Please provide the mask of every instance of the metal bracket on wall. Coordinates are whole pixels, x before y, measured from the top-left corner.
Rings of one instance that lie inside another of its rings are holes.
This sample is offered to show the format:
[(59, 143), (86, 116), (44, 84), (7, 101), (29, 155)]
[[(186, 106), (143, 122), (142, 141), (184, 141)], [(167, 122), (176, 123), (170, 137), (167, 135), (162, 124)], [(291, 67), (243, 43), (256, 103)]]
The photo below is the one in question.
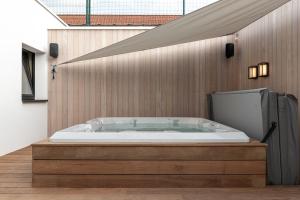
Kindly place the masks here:
[(51, 65), (52, 67), (51, 71), (52, 75), (52, 80), (56, 79), (55, 78), (55, 74), (57, 73), (56, 69), (57, 65)]

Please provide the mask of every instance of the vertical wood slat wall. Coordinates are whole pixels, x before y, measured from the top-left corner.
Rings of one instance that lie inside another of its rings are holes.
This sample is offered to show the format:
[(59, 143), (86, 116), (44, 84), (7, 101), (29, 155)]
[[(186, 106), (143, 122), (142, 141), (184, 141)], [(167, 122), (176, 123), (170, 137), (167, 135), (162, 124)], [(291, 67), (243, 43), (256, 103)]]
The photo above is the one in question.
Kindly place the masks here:
[(239, 74), (236, 59), (225, 59), (225, 43), (234, 41), (234, 36), (229, 36), (197, 42), (127, 54), (94, 60), (65, 65), (58, 68), (56, 79), (52, 80), (51, 69), (50, 65), (64, 61), (108, 45), (142, 32), (142, 30), (90, 30), (70, 29), (68, 30), (49, 30), (49, 43), (54, 42), (59, 44), (59, 55), (58, 59), (49, 58), (49, 78), (48, 130), (49, 136), (56, 131), (97, 117), (126, 116), (146, 116), (203, 117), (207, 116), (206, 95), (212, 91), (229, 90), (237, 89), (239, 84)]
[[(300, 0), (293, 0), (254, 23), (240, 31), (238, 34), (239, 35), (238, 46), (239, 64), (241, 67), (240, 83), (239, 87), (242, 89), (256, 88), (261, 87), (267, 87), (280, 92), (285, 92), (293, 94), (298, 97), (300, 93), (300, 69), (299, 71), (300, 63)], [(266, 78), (260, 78), (256, 80), (251, 80), (247, 79), (248, 70), (248, 66), (254, 65), (266, 61), (270, 63), (270, 77)]]
[[(299, 98), (300, 92), (300, 0), (293, 0), (240, 31), (238, 32), (239, 37), (238, 44), (239, 65), (241, 68), (240, 73), (239, 89), (246, 89), (266, 87), (279, 92), (284, 92), (292, 94)], [(270, 62), (270, 76), (267, 78), (260, 78), (256, 80), (247, 80), (248, 66), (255, 65), (264, 61)]]

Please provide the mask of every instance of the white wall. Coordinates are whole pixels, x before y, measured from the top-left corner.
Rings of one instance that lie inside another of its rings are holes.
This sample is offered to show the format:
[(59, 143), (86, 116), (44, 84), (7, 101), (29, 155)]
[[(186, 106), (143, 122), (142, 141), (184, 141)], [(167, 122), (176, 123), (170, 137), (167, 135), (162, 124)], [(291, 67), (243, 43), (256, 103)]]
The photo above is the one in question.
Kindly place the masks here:
[(47, 137), (47, 103), (23, 103), (21, 98), (22, 68), (22, 47), (36, 51), (36, 99), (47, 99), (47, 75), (48, 29), (53, 28), (63, 28), (65, 25), (49, 12), (35, 0), (10, 0), (8, 1), (1, 1), (0, 12), (0, 103), (0, 155), (2, 155), (27, 146), (31, 144)]

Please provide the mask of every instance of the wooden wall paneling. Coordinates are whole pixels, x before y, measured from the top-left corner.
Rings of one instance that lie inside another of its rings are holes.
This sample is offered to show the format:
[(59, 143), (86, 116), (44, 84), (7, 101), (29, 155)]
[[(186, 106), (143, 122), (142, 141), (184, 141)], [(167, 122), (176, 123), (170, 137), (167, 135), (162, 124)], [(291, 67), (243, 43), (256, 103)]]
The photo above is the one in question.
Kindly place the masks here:
[[(102, 60), (96, 59), (90, 61), (90, 69), (89, 73), (90, 79), (90, 92), (89, 105), (90, 103), (89, 110), (90, 118), (94, 118), (98, 116), (100, 112), (101, 102), (101, 100), (100, 93), (97, 92), (98, 88), (102, 86), (102, 84), (98, 84), (97, 80), (102, 80), (96, 76), (98, 76), (98, 71), (102, 71), (101, 72), (102, 75), (103, 71), (103, 65), (101, 61)], [(95, 30), (93, 30), (89, 32), (89, 40), (88, 40), (91, 44), (91, 45), (90, 49), (93, 50), (97, 49), (104, 41), (102, 41), (98, 38), (100, 38), (102, 34), (97, 34)], [(94, 37), (95, 35), (95, 39), (91, 39)]]
[[(166, 116), (169, 114), (170, 116), (174, 116), (178, 115), (178, 113), (177, 106), (180, 101), (181, 100), (177, 98), (179, 84), (178, 73), (179, 73), (178, 69), (179, 65), (181, 65), (182, 64), (178, 63), (178, 57), (180, 52), (178, 50), (180, 49), (172, 47), (171, 47), (170, 46), (168, 50), (170, 54), (169, 56), (170, 60), (170, 66), (169, 70), (165, 70), (166, 74), (165, 76), (169, 76), (168, 77), (170, 81), (167, 88), (166, 87), (166, 94), (167, 94), (171, 95), (169, 97), (171, 104), (172, 102), (170, 113), (167, 113)], [(167, 90), (170, 90), (170, 93), (167, 93), (168, 92)], [(163, 82), (164, 81), (160, 82), (163, 83)], [(164, 67), (163, 65), (162, 68)]]
[[(299, 4), (299, 0), (293, 0), (252, 24), (245, 28), (239, 32), (239, 46), (240, 50), (239, 55), (239, 63), (243, 69), (241, 71), (240, 88), (245, 89), (263, 87), (268, 87), (280, 92), (288, 92), (297, 96), (298, 94), (297, 87), (299, 83), (298, 79), (299, 45), (300, 47), (299, 38), (300, 27), (299, 18), (299, 12), (300, 8)], [(256, 64), (263, 61), (266, 61), (270, 62), (270, 77), (266, 78), (260, 78), (257, 80), (247, 80), (247, 67), (252, 64)]]
[[(297, 30), (298, 24), (298, 13), (300, 12), (297, 12), (298, 6), (298, 1), (292, 1), (292, 3), (291, 16), (290, 14), (291, 20), (290, 28), (291, 34), (291, 41), (292, 45), (291, 50), (291, 66), (289, 66), (288, 80), (289, 80), (288, 88), (288, 92), (296, 95), (298, 97), (297, 84), (293, 84), (293, 82), (297, 82), (298, 76), (298, 71), (296, 67), (292, 67), (294, 66), (298, 66), (298, 50), (300, 46), (298, 44)], [(290, 77), (291, 79), (291, 80), (289, 79)]]
[[(111, 116), (115, 116), (118, 114), (116, 113), (117, 107), (117, 98), (116, 94), (117, 86), (116, 88), (117, 81), (116, 74), (113, 72), (117, 71), (116, 56), (111, 56), (112, 60), (110, 68), (111, 78), (109, 83), (111, 86), (111, 104), (110, 102), (111, 108)], [(116, 41), (117, 39), (116, 35), (116, 31), (113, 30), (112, 33), (112, 41)]]
[[(224, 89), (227, 90), (232, 90), (233, 88), (233, 84), (231, 84), (231, 80), (232, 81), (236, 80), (234, 79), (236, 75), (235, 74), (236, 70), (235, 72), (233, 64), (234, 64), (233, 60), (237, 57), (233, 57), (229, 59), (226, 58), (226, 61), (225, 59), (221, 59), (224, 61), (222, 62), (226, 62), (232, 67), (224, 67), (225, 69), (225, 85)], [(231, 39), (233, 38), (231, 38), (227, 37), (226, 39), (226, 43), (231, 43), (235, 41)], [(224, 49), (225, 47), (226, 46), (221, 47)], [(225, 54), (224, 56), (223, 58), (225, 58)]]
[(281, 40), (282, 34), (282, 11), (280, 8), (277, 13), (276, 11), (276, 21), (277, 25), (276, 32), (276, 61), (275, 68), (276, 70), (274, 76), (275, 74), (275, 82), (274, 80), (275, 85), (274, 86), (275, 90), (280, 91), (281, 91), (282, 85), (281, 66), (282, 62), (281, 55), (282, 44)]
[[(166, 86), (166, 91), (165, 89), (166, 95), (166, 116), (172, 116), (173, 111), (174, 107), (174, 103), (172, 95), (173, 90), (173, 86), (172, 72), (173, 68), (172, 48), (174, 47), (167, 47), (163, 49), (166, 51), (166, 72), (165, 76)], [(187, 69), (188, 67), (186, 64), (185, 66), (181, 66)], [(150, 65), (149, 67), (151, 67)]]
[[(222, 90), (226, 90), (228, 88), (229, 90), (230, 86), (231, 76), (229, 67), (225, 65), (222, 70), (222, 73), (223, 79), (221, 79), (222, 81)], [(223, 55), (221, 56), (224, 58), (221, 58), (223, 62), (231, 67), (233, 66), (231, 66), (232, 60), (234, 58), (227, 59), (225, 53), (227, 52), (223, 51)], [(222, 38), (223, 41), (222, 46), (224, 47), (220, 47), (224, 50), (225, 49), (225, 45), (223, 44), (224, 42), (225, 44), (231, 42), (229, 38), (225, 37), (227, 38)]]
[[(254, 51), (256, 59), (257, 57), (257, 62), (253, 64), (257, 64), (262, 61), (263, 61), (264, 48), (265, 48), (263, 41), (262, 43), (263, 37), (263, 26), (264, 26), (263, 22), (263, 18), (262, 18), (258, 20), (256, 25), (255, 36), (258, 39), (256, 39), (254, 44), (255, 46)], [(255, 85), (264, 85), (264, 83), (265, 79), (258, 79), (258, 80), (254, 86), (254, 87), (258, 87)]]
[[(124, 90), (126, 86), (123, 81), (124, 77), (122, 73), (123, 73), (124, 64), (122, 60), (123, 60), (124, 55), (118, 55), (120, 56), (115, 56), (116, 62), (116, 66), (117, 70), (113, 72), (116, 74), (115, 78), (116, 78), (115, 80), (117, 84), (116, 83), (116, 88), (117, 104), (116, 103), (117, 107), (116, 114), (115, 116), (124, 116), (122, 115), (123, 105), (122, 107), (123, 101), (126, 101), (126, 99), (122, 94), (123, 88), (124, 86)], [(121, 37), (123, 37), (122, 32), (118, 31), (116, 31), (118, 40), (120, 40)]]
[(167, 51), (165, 49), (167, 48), (161, 48), (160, 51), (161, 55), (159, 56), (161, 61), (160, 73), (161, 73), (160, 77), (161, 83), (161, 92), (162, 90), (161, 98), (161, 102), (162, 116), (167, 116), (167, 103), (168, 105), (167, 98), (167, 87), (168, 89), (167, 80), (167, 64), (168, 66), (167, 59)]
[[(84, 93), (84, 86), (85, 82), (84, 81), (85, 73), (85, 69), (88, 61), (86, 62), (78, 63), (77, 71), (78, 77), (78, 97), (79, 101), (78, 106), (78, 115), (79, 123), (82, 122), (86, 121), (85, 120), (84, 115), (85, 117), (85, 111), (84, 98), (85, 100)], [(79, 41), (82, 41), (79, 46), (79, 55), (83, 55), (84, 54), (86, 50), (85, 46), (87, 45), (85, 39), (85, 31), (80, 31), (78, 37)]]
[[(232, 42), (233, 36), (226, 37), (156, 49), (99, 59), (59, 66), (56, 80), (51, 80), (50, 66), (49, 65), (49, 136), (56, 131), (88, 120), (96, 117), (127, 116), (146, 116), (207, 117), (206, 96), (211, 91), (232, 89), (233, 85), (238, 85), (237, 79), (226, 79), (227, 75), (235, 71), (236, 67), (234, 62), (226, 62), (224, 55), (225, 42)], [(60, 46), (60, 55), (58, 59), (49, 58), (49, 64), (58, 63), (108, 45), (141, 32), (144, 30), (79, 30), (49, 30), (49, 42), (57, 42)], [(218, 77), (225, 71), (224, 83), (220, 84)]]
[[(228, 59), (226, 58), (225, 57), (225, 52), (224, 54), (224, 58), (226, 59), (225, 62), (227, 65), (228, 66), (224, 67), (223, 72), (223, 76), (222, 85), (223, 83), (222, 89), (229, 88), (230, 86), (229, 82), (231, 81), (230, 69), (228, 68), (231, 66), (232, 58)], [(222, 38), (224, 43), (222, 48), (223, 48), (224, 53), (225, 51), (225, 47), (226, 43), (230, 42), (229, 41), (228, 38)], [(224, 61), (223, 58), (222, 60)]]
[[(161, 114), (156, 113), (158, 112), (156, 111), (161, 109), (159, 100), (158, 102), (157, 100), (157, 96), (161, 96), (161, 91), (159, 86), (160, 82), (160, 76), (157, 75), (160, 73), (159, 69), (160, 71), (159, 63), (157, 58), (159, 57), (158, 49), (154, 49), (152, 52), (151, 63), (152, 69), (153, 67), (152, 74), (152, 80), (153, 84), (152, 89), (152, 94), (153, 92), (151, 103), (152, 101), (152, 114), (153, 112), (152, 116), (157, 116)], [(172, 74), (170, 74), (171, 79), (172, 78)]]
[(184, 85), (183, 78), (181, 75), (183, 75), (184, 70), (183, 67), (183, 46), (182, 44), (178, 46), (177, 53), (177, 83), (176, 81), (177, 89), (176, 88), (177, 96), (177, 115), (178, 117), (182, 117), (183, 115), (183, 109), (184, 111), (183, 104), (183, 98), (184, 98), (182, 94), (183, 89)]
[[(217, 47), (216, 62), (217, 62), (216, 67), (217, 67), (216, 71), (217, 71), (216, 75), (217, 77), (216, 76), (217, 82), (217, 88), (222, 88), (222, 60), (223, 62), (222, 55), (223, 57), (222, 52), (222, 43), (221, 39), (223, 38), (218, 38), (217, 41)], [(225, 48), (224, 46), (223, 48)]]
[[(155, 111), (155, 116), (162, 116), (162, 104), (161, 102), (162, 96), (161, 81), (162, 83), (161, 76), (161, 63), (162, 63), (160, 58), (161, 49), (156, 49), (155, 52), (155, 58), (153, 58), (154, 60), (154, 66), (151, 66), (155, 68), (157, 74), (154, 76), (156, 77), (155, 82), (155, 100), (156, 104)], [(171, 74), (172, 77), (173, 79), (173, 74)]]
[[(300, 72), (298, 68), (300, 53), (299, 49), (300, 43), (300, 22), (299, 17), (300, 5), (299, 0), (294, 0), (238, 32), (239, 39), (235, 41), (234, 36), (230, 36), (169, 47), (111, 57), (90, 61), (71, 64), (59, 67), (56, 81), (52, 81), (49, 72), (49, 102), (48, 115), (49, 119), (48, 130), (50, 134), (59, 129), (86, 121), (94, 117), (117, 116), (186, 116), (207, 117), (206, 94), (216, 90), (246, 89), (262, 87), (268, 87), (280, 92), (289, 92), (297, 96), (300, 92), (299, 81)], [(50, 64), (66, 60), (142, 32), (144, 30), (49, 30), (49, 42), (59, 42), (61, 52), (58, 59), (49, 58)], [(247, 80), (248, 66), (263, 61), (269, 61), (271, 76), (265, 79)], [(237, 49), (237, 55), (231, 59), (226, 59), (224, 54), (225, 42), (235, 42)]]
[[(200, 79), (200, 95), (199, 102), (201, 102), (205, 101), (206, 96), (205, 98), (206, 78), (206, 68), (204, 67), (205, 65), (205, 53), (204, 49), (205, 45), (205, 41), (200, 41), (199, 47), (200, 51), (199, 63), (199, 72), (198, 76)], [(200, 107), (200, 112), (201, 114), (205, 113), (205, 108), (202, 104)]]
[[(112, 82), (113, 76), (112, 72), (113, 70), (112, 66), (113, 62), (113, 57), (109, 57), (104, 59), (108, 62), (105, 64), (106, 74), (106, 96), (105, 94), (101, 87), (101, 96), (106, 97), (105, 100), (107, 104), (101, 104), (101, 110), (103, 105), (106, 109), (106, 115), (109, 116), (109, 115), (112, 116), (112, 112), (113, 110), (112, 105), (113, 105), (112, 101), (113, 97), (113, 92), (112, 94), (113, 87)], [(107, 44), (113, 41), (113, 32), (111, 31), (105, 31), (105, 33), (104, 33), (107, 39)], [(100, 74), (101, 76), (101, 71), (98, 70)], [(102, 78), (100, 82), (100, 83), (103, 82)], [(100, 77), (99, 75), (98, 77)]]
[[(249, 34), (250, 38), (249, 49), (249, 57), (248, 61), (249, 65), (250, 66), (254, 64), (256, 64), (257, 57), (256, 59), (251, 59), (254, 58), (255, 58), (254, 51), (255, 53), (255, 44), (254, 46), (255, 40), (256, 40), (254, 36), (255, 32), (256, 29), (254, 28), (255, 29), (250, 29), (250, 33)], [(255, 82), (251, 81), (253, 82), (250, 82), (249, 87), (251, 88), (255, 88)]]
[(142, 116), (144, 115), (145, 111), (145, 95), (146, 89), (145, 87), (147, 79), (146, 80), (145, 69), (146, 61), (144, 56), (145, 56), (144, 52), (139, 52), (139, 85), (140, 85), (139, 90), (139, 103), (139, 115)]
[(183, 74), (181, 74), (181, 75), (183, 79), (184, 84), (183, 93), (183, 110), (184, 108), (183, 115), (184, 117), (189, 116), (188, 109), (189, 97), (190, 93), (189, 80), (191, 78), (189, 75), (190, 68), (189, 63), (189, 49), (190, 45), (188, 44), (184, 44), (183, 60), (184, 64), (183, 65)]
[(140, 64), (139, 66), (140, 59), (138, 59), (139, 57), (139, 52), (135, 52), (137, 53), (133, 53), (133, 57), (134, 61), (133, 62), (134, 68), (134, 72), (133, 76), (134, 82), (133, 91), (134, 89), (133, 104), (134, 116), (139, 116), (139, 106), (140, 100), (139, 102), (140, 97), (139, 93), (140, 81), (139, 83), (140, 77)]
[(127, 74), (128, 90), (128, 95), (127, 110), (124, 114), (128, 113), (129, 116), (134, 116), (134, 106), (133, 102), (134, 98), (134, 78), (133, 80), (134, 74), (134, 65), (132, 65), (132, 60), (134, 60), (130, 57), (133, 56), (133, 52), (129, 58), (129, 56), (127, 56), (125, 61), (126, 61)]
[(241, 54), (241, 44), (240, 44), (241, 42), (239, 38), (240, 38), (242, 33), (236, 33), (235, 38), (235, 47), (236, 47), (235, 51), (237, 58), (237, 66), (236, 70), (237, 69), (239, 74), (238, 77), (238, 89), (240, 89), (242, 84), (242, 82), (244, 79), (244, 77), (242, 77), (242, 74), (246, 74), (244, 73), (245, 67), (241, 66), (242, 61), (240, 61), (244, 58), (243, 57)]
[[(268, 31), (271, 28), (270, 23), (270, 16), (265, 16), (267, 17), (263, 18), (264, 24), (262, 28), (263, 28), (263, 38), (262, 42), (264, 43), (264, 51), (263, 60), (265, 61), (272, 62), (267, 59), (270, 58), (272, 53), (272, 49), (268, 47), (271, 45), (272, 45), (271, 42), (272, 38)], [(271, 79), (269, 77), (268, 79), (264, 79), (265, 83), (265, 87), (269, 87)]]
[(272, 20), (271, 24), (272, 28), (272, 31), (268, 31), (271, 32), (272, 42), (272, 56), (273, 57), (269, 58), (272, 62), (272, 66), (270, 70), (270, 75), (271, 83), (270, 88), (271, 86), (273, 90), (274, 88), (275, 83), (276, 79), (276, 75), (275, 77), (276, 71), (276, 67), (277, 51), (276, 36), (277, 38), (276, 29), (276, 17), (275, 13), (272, 13), (271, 16), (272, 16)]
[(195, 83), (194, 89), (195, 97), (194, 101), (194, 105), (193, 107), (195, 116), (199, 116), (200, 114), (200, 106), (198, 103), (200, 100), (200, 77), (199, 79), (200, 71), (199, 66), (200, 64), (199, 59), (200, 55), (199, 46), (199, 42), (194, 42), (193, 44), (194, 54), (193, 58), (194, 74), (194, 85)]
[[(73, 63), (75, 64), (70, 64), (71, 69), (72, 68), (74, 80), (73, 81), (74, 88), (73, 86), (74, 94), (73, 99), (74, 101), (73, 110), (74, 108), (73, 124), (75, 124), (79, 123), (79, 71), (79, 67), (80, 63)], [(80, 55), (80, 51), (79, 46), (80, 48), (79, 39), (79, 32), (74, 32), (73, 45), (73, 49), (71, 49), (71, 51), (73, 50), (75, 54), (74, 57)]]
[[(144, 58), (144, 76), (145, 80), (144, 84), (144, 88), (141, 88), (145, 91), (143, 92), (144, 98), (144, 109), (143, 107), (144, 112), (143, 116), (151, 117), (151, 105), (150, 101), (151, 91), (151, 83), (152, 85), (151, 79), (151, 75), (150, 70), (152, 69), (150, 63), (149, 64), (151, 57), (150, 59), (151, 54), (150, 51), (152, 50), (148, 50), (148, 51), (143, 52)], [(167, 107), (166, 108), (167, 110)]]
[[(233, 76), (233, 81), (229, 81), (230, 83), (230, 88), (224, 88), (224, 90), (235, 90), (239, 89), (240, 72), (241, 68), (239, 64), (239, 55), (237, 54), (238, 42), (238, 37), (235, 33), (235, 35), (231, 35), (230, 37), (227, 37), (229, 41), (234, 43), (236, 47), (235, 52), (235, 56), (236, 57), (232, 58), (231, 63), (226, 66), (225, 63), (223, 67), (225, 68), (229, 68), (231, 70), (232, 78)], [(225, 58), (225, 52), (223, 52), (223, 60), (227, 60)], [(226, 61), (223, 62), (226, 63)]]
[(288, 38), (287, 31), (287, 14), (288, 16), (287, 9), (287, 5), (289, 4), (284, 4), (286, 5), (282, 6), (281, 13), (281, 39), (280, 37), (281, 45), (281, 63), (280, 67), (281, 71), (281, 78), (282, 76), (281, 83), (281, 91), (287, 91), (287, 76), (286, 78), (287, 70), (288, 54), (292, 53), (289, 51), (287, 54), (287, 44), (289, 40)]
[[(300, 8), (300, 4), (299, 0), (298, 1), (294, 0), (292, 1), (296, 3), (297, 3), (297, 25), (295, 30), (297, 31), (297, 38), (298, 42), (297, 45), (297, 64), (296, 66), (299, 66), (300, 62), (299, 57), (300, 59), (300, 16), (299, 12)], [(297, 76), (298, 74), (297, 79), (297, 83), (298, 83), (300, 82), (300, 71), (299, 67), (297, 67), (297, 73), (298, 71)], [(297, 90), (298, 88), (297, 94), (298, 99), (300, 94), (300, 89), (299, 84), (298, 84), (297, 85)], [(300, 118), (298, 115), (298, 120), (300, 124)], [(298, 107), (298, 112), (300, 108), (300, 104)]]
[(286, 70), (285, 78), (286, 80), (286, 91), (289, 92), (290, 92), (293, 87), (291, 86), (293, 85), (292, 83), (294, 80), (295, 82), (294, 77), (291, 73), (292, 65), (293, 61), (292, 54), (293, 56), (292, 47), (292, 41), (293, 37), (292, 32), (292, 3), (287, 5), (286, 13), (287, 12), (286, 26), (287, 32), (286, 30), (287, 44), (287, 48), (286, 52), (290, 52), (291, 53), (287, 53)]
[[(105, 96), (109, 96), (111, 97), (111, 87), (108, 83), (109, 76), (107, 72), (108, 72), (111, 64), (111, 58), (103, 58), (98, 61), (101, 65), (101, 70), (98, 69), (98, 65), (96, 65), (97, 75), (97, 89), (96, 93), (100, 93), (99, 94), (97, 101), (99, 101), (100, 108), (98, 108), (97, 118), (99, 116), (105, 116), (109, 113), (112, 113), (111, 112), (111, 108), (109, 112), (109, 110), (107, 102), (108, 102), (112, 101), (110, 100)], [(105, 31), (101, 31), (101, 34), (99, 34), (102, 37), (99, 37), (99, 42), (101, 47), (107, 46), (108, 44), (112, 43), (112, 36), (111, 32)], [(95, 34), (97, 34), (96, 30)]]
[(211, 40), (212, 49), (212, 53), (210, 57), (212, 61), (211, 66), (212, 66), (212, 70), (210, 70), (211, 76), (212, 79), (210, 84), (211, 84), (212, 87), (211, 87), (210, 91), (216, 91), (218, 87), (217, 86), (218, 81), (217, 78), (217, 42), (218, 38), (214, 39)]
[[(67, 117), (67, 126), (71, 126), (73, 124), (74, 108), (74, 89), (73, 91), (74, 85), (74, 71), (72, 67), (69, 66), (71, 65), (66, 65), (67, 71), (67, 77), (64, 77), (67, 79), (68, 83), (67, 92), (67, 115), (64, 116)], [(66, 32), (68, 33), (68, 37), (66, 37), (66, 40), (68, 40), (68, 46), (65, 48), (67, 48), (68, 56), (66, 57), (71, 58), (75, 57), (73, 44), (74, 32)]]
[(245, 88), (248, 81), (247, 76), (248, 78), (248, 70), (249, 64), (248, 60), (249, 42), (248, 40), (244, 40), (240, 39), (243, 37), (247, 37), (247, 31), (242, 31), (244, 32), (239, 33), (239, 49), (240, 47), (239, 57), (240, 65), (243, 70), (241, 70), (243, 74), (241, 76), (241, 84), (239, 89)]
[(190, 67), (189, 76), (189, 97), (188, 108), (188, 112), (189, 116), (196, 116), (196, 102), (195, 102), (197, 94), (196, 87), (196, 65), (194, 57), (198, 56), (197, 53), (197, 51), (195, 47), (195, 42), (191, 44), (189, 50), (189, 58), (188, 56), (189, 64), (189, 69)]
[[(63, 93), (67, 92), (68, 86), (68, 67), (66, 66), (64, 66), (61, 71), (60, 82), (61, 85), (59, 95), (60, 95), (61, 107), (61, 109), (60, 107), (62, 113), (61, 114), (62, 118), (61, 119), (62, 123), (61, 126), (64, 127), (68, 126), (68, 97), (67, 95), (63, 95)], [(67, 31), (64, 31), (61, 35), (64, 45), (66, 47), (68, 46), (68, 41), (66, 38), (68, 34), (67, 35)], [(68, 48), (63, 48), (61, 52), (63, 56), (61, 57), (68, 57)]]
[[(105, 57), (104, 59), (97, 59), (95, 63), (94, 62), (95, 86), (95, 95), (94, 93), (95, 99), (95, 107), (91, 109), (95, 109), (95, 113), (96, 117), (103, 115), (105, 115), (107, 110), (106, 111), (107, 107), (105, 107), (106, 101), (107, 100), (105, 95), (103, 95), (103, 93), (108, 95), (106, 81), (107, 83), (107, 69), (108, 61)], [(99, 33), (96, 29), (94, 33), (96, 35), (97, 35), (95, 43), (96, 44), (96, 48), (100, 48), (106, 46), (108, 42), (109, 38), (109, 37), (106, 36), (107, 32), (106, 33), (102, 31)]]
[(175, 93), (176, 95), (176, 88), (175, 86), (177, 81), (176, 76), (177, 70), (176, 72), (177, 64), (177, 55), (176, 57), (177, 51), (178, 50), (171, 46), (166, 49), (168, 52), (168, 58), (166, 74), (168, 82), (167, 83), (168, 87), (166, 88), (167, 100), (166, 99), (167, 105), (169, 101), (169, 103), (167, 112), (166, 117), (167, 115), (171, 116), (175, 116), (176, 114), (176, 107), (177, 103)]
[[(184, 45), (182, 44), (178, 50), (178, 63), (177, 68), (178, 66), (178, 71), (177, 78), (178, 76), (177, 83), (178, 88), (177, 91), (178, 107), (178, 111), (177, 113), (179, 117), (185, 116), (184, 115), (184, 92), (185, 88), (184, 75), (185, 70), (184, 67)], [(167, 88), (166, 89), (167, 91)]]
[[(132, 116), (132, 110), (129, 103), (131, 99), (130, 96), (132, 96), (132, 88), (130, 84), (130, 80), (132, 72), (132, 69), (130, 65), (129, 64), (129, 58), (128, 54), (127, 57), (125, 54), (124, 59), (124, 72), (125, 78), (124, 82), (125, 82), (127, 87), (125, 89), (123, 92), (125, 99), (126, 97), (126, 102), (123, 106), (123, 116)], [(126, 92), (127, 91), (129, 92)]]
[(139, 75), (138, 73), (139, 79), (139, 88), (138, 92), (139, 100), (139, 105), (138, 109), (139, 109), (138, 115), (140, 116), (144, 115), (145, 111), (145, 93), (147, 92), (146, 89), (147, 79), (145, 69), (146, 65), (146, 61), (144, 52), (139, 52), (138, 57), (139, 63)]
[[(90, 110), (91, 104), (91, 100), (94, 96), (94, 93), (92, 93), (92, 85), (93, 79), (92, 81), (91, 73), (93, 65), (94, 60), (92, 60), (88, 62), (85, 68), (85, 74), (84, 79), (85, 85), (84, 83), (85, 103), (85, 119), (92, 118), (91, 113), (91, 108)], [(90, 32), (85, 32), (85, 42), (86, 40), (89, 44), (85, 46), (86, 50), (85, 51), (87, 52), (94, 48), (93, 47), (93, 43), (91, 38), (91, 34), (92, 32), (88, 31)]]
[(141, 59), (141, 52), (136, 52), (135, 69), (136, 73), (135, 74), (135, 92), (135, 116), (140, 116), (141, 114), (142, 101), (143, 97), (142, 96), (141, 90), (140, 88), (142, 87), (141, 80), (143, 80), (142, 74), (143, 66), (143, 59)]
[[(144, 56), (145, 62), (145, 71), (146, 83), (145, 85), (146, 89), (144, 94), (145, 96), (145, 116), (151, 117), (153, 113), (153, 111), (151, 99), (152, 91), (151, 89), (153, 84), (152, 79), (152, 72), (154, 69), (151, 65), (151, 51), (153, 50), (149, 50), (144, 52), (145, 54), (145, 58)], [(168, 107), (165, 108), (168, 109)]]
[[(204, 104), (207, 105), (207, 100), (205, 96), (211, 89), (210, 81), (211, 81), (210, 73), (210, 69), (207, 67), (204, 66), (208, 66), (213, 67), (210, 64), (211, 59), (210, 61), (211, 45), (211, 40), (206, 40), (205, 43), (205, 48), (206, 50), (204, 55), (205, 57), (205, 62), (203, 66), (201, 66), (205, 68), (204, 72), (205, 76), (205, 85), (203, 97)], [(207, 115), (208, 113), (208, 111), (206, 107), (204, 107), (204, 114)]]
[[(239, 45), (238, 58), (239, 64), (241, 67), (239, 85), (241, 89), (246, 89), (262, 87), (268, 87), (280, 92), (288, 92), (297, 96), (298, 92), (296, 88), (299, 83), (298, 79), (299, 45), (300, 47), (299, 38), (299, 12), (300, 8), (299, 4), (299, 0), (294, 0), (285, 5), (252, 24), (240, 31), (239, 33), (238, 47)], [(257, 80), (247, 80), (247, 67), (253, 64), (256, 64), (262, 61), (266, 61), (270, 62), (270, 70), (271, 76), (268, 78), (261, 78)]]
[[(119, 68), (121, 73), (118, 73), (122, 76), (118, 78), (121, 80), (121, 86), (120, 84), (121, 92), (119, 92), (119, 96), (122, 102), (120, 105), (121, 116), (127, 116), (131, 114), (128, 111), (128, 102), (129, 100), (128, 95), (130, 91), (130, 89), (128, 85), (128, 66), (127, 59), (128, 55), (122, 55), (117, 57), (121, 58), (121, 59), (118, 65)], [(122, 32), (123, 34), (122, 38), (123, 37), (128, 34), (127, 31), (126, 32)]]

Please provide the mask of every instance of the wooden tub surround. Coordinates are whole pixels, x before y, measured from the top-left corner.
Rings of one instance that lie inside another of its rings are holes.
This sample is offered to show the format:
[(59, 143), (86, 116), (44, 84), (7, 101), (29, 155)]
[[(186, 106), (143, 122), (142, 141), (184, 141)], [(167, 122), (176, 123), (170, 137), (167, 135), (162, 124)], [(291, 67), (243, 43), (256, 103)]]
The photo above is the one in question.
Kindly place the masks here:
[(33, 187), (98, 187), (121, 188), (143, 188), (158, 187), (181, 188), (186, 187), (190, 188), (205, 187), (264, 187), (266, 183), (266, 145), (255, 141), (248, 143), (213, 143), (208, 144), (204, 143), (192, 144), (154, 144), (142, 143), (136, 144), (78, 143), (74, 144), (66, 143), (51, 143), (46, 141), (32, 145), (32, 181)]

